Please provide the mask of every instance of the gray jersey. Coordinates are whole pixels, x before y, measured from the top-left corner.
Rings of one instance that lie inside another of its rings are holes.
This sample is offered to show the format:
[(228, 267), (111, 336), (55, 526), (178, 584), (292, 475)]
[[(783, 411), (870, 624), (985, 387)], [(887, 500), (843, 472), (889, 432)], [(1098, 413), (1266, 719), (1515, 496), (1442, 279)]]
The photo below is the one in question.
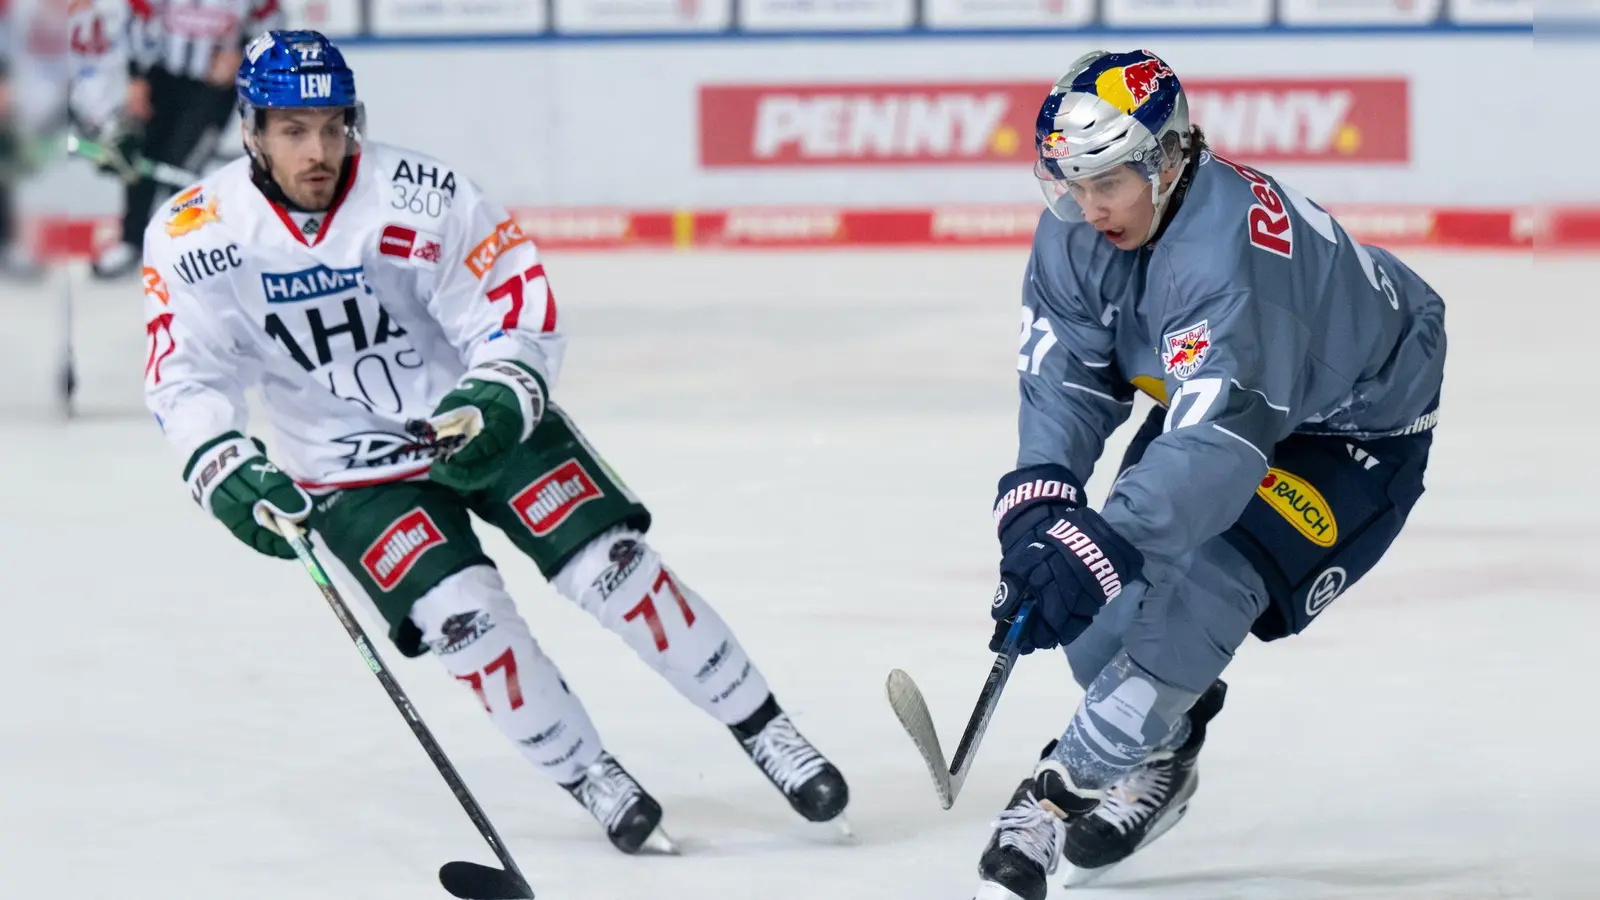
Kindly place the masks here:
[(1136, 252), (1120, 251), (1088, 224), (1062, 222), (1047, 212), (1040, 220), (1027, 270), (1020, 354), (1019, 465), (1059, 462), (1087, 481), (1110, 433), (1128, 417), (1136, 387), (1168, 408), (1165, 430), (1115, 485), (1101, 512), (1110, 524), (1147, 557), (1146, 580), (1160, 584), (1175, 560), (1234, 523), (1266, 473), (1276, 444), (1294, 432), (1370, 438), (1431, 428), (1446, 350), (1443, 301), (1392, 254), (1354, 242), (1326, 212), (1284, 184), (1204, 151), (1175, 215), (1157, 241)]

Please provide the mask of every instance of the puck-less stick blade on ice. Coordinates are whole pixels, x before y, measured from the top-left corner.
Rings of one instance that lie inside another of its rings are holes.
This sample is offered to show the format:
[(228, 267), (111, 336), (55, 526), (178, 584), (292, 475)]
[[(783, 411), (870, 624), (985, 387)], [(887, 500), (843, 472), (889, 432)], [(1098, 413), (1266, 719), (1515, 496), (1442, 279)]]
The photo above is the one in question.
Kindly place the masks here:
[(948, 768), (931, 716), (920, 690), (908, 674), (898, 668), (889, 673), (886, 690), (891, 707), (926, 764), (942, 808), (949, 809), (953, 804)]
[(931, 715), (921, 692), (906, 673), (897, 669), (890, 673), (886, 686), (889, 701), (897, 716), (928, 766), (942, 808), (950, 810), (966, 778), (978, 746), (998, 705), (999, 699), (1019, 653), (1018, 646), (1022, 629), (1032, 609), (1032, 600), (1022, 603), (1009, 629), (1000, 654), (996, 656), (977, 702), (959, 742), (953, 759), (947, 769)]
[(535, 897), (533, 891), (519, 875), (503, 869), (462, 861), (453, 861), (442, 865), (439, 874), (440, 882), (448, 892), (463, 900), (516, 900)]

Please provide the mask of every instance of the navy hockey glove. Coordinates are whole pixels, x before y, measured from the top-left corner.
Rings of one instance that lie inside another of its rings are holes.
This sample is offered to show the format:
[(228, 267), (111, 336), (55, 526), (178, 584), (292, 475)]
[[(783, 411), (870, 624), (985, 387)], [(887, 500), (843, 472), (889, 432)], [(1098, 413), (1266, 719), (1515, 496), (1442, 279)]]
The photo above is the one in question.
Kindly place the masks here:
[(265, 555), (287, 559), (295, 558), (294, 550), (280, 534), (267, 526), (265, 513), (269, 512), (291, 521), (303, 522), (311, 511), (311, 499), (292, 479), (269, 461), (265, 454), (265, 445), (258, 439), (247, 439), (237, 432), (228, 432), (196, 450), (185, 467), (184, 476), (195, 502), (218, 518), (239, 540)]
[(1101, 607), (1142, 572), (1143, 556), (1085, 503), (1082, 483), (1065, 466), (1042, 463), (1017, 470), (1000, 479), (994, 513), (1002, 552), (1001, 575), (1018, 583), (1023, 590), (998, 593), (990, 611), (998, 623), (989, 648), (998, 653), (1024, 595), (1034, 599), (1034, 608), (1022, 630), (1020, 646), (1023, 653), (1070, 644), (1090, 623)]
[(494, 360), (474, 367), (467, 371), (456, 388), (444, 396), (433, 412), (432, 422), (444, 422), (465, 414), (477, 419), (464, 444), (446, 456), (434, 461), (430, 470), (430, 479), (460, 491), (473, 491), (488, 487), (498, 477), (508, 455), (515, 447), (529, 438), (544, 414), (546, 393), (543, 379), (527, 365), (511, 360)]

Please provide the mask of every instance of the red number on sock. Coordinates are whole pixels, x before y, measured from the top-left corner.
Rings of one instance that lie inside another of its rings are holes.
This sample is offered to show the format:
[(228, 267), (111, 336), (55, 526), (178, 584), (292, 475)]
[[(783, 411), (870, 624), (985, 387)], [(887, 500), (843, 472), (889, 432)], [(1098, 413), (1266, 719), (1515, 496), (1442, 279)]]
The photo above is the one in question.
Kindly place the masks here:
[(667, 586), (675, 597), (687, 626), (693, 626), (695, 617), (686, 599), (664, 566), (660, 571), (653, 587), (653, 592), (659, 593), (663, 585)]
[(510, 309), (502, 320), (502, 328), (509, 331), (515, 328), (519, 322), (524, 303), (524, 284), (539, 278), (545, 278), (546, 298), (545, 316), (540, 330), (547, 332), (554, 330), (556, 322), (556, 304), (542, 262), (534, 265), (522, 273), (514, 275), (498, 286), (486, 292), (487, 299), (492, 303), (510, 297)]
[(492, 713), (482, 687), (482, 679), (479, 673), (474, 672), (466, 676), (456, 676), (456, 680), (468, 682), (475, 692), (486, 711)]
[(496, 670), (504, 670), (507, 696), (510, 702), (510, 709), (515, 710), (523, 706), (523, 698), (517, 673), (515, 658), (512, 650), (508, 647), (503, 653), (487, 666), (482, 674), (476, 672), (463, 676), (456, 676), (457, 680), (467, 682), (473, 689), (487, 712), (493, 713), (483, 689), (483, 675), (493, 674)]
[(662, 567), (650, 594), (646, 595), (636, 606), (624, 615), (624, 621), (630, 621), (642, 615), (651, 631), (658, 652), (665, 652), (669, 646), (664, 627), (656, 611), (653, 595), (659, 592), (663, 585), (669, 588), (677, 602), (686, 625), (692, 627), (696, 619), (686, 599), (667, 571)]
[(485, 674), (490, 674), (500, 669), (504, 669), (506, 690), (510, 703), (510, 709), (515, 710), (523, 706), (523, 699), (517, 674), (517, 668), (512, 648), (507, 648), (502, 654), (486, 667)]

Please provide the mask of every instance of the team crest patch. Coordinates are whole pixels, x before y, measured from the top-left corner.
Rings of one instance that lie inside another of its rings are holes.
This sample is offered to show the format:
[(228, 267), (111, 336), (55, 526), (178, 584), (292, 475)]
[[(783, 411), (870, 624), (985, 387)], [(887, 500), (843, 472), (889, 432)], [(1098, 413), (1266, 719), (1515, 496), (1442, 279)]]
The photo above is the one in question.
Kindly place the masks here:
[(1164, 335), (1162, 356), (1166, 374), (1181, 380), (1187, 379), (1199, 369), (1209, 355), (1212, 345), (1208, 320), (1202, 320), (1198, 324)]
[(441, 655), (453, 654), (474, 643), (485, 634), (494, 629), (495, 625), (489, 613), (483, 609), (452, 615), (441, 624), (441, 637), (433, 642), (430, 646), (435, 653)]

